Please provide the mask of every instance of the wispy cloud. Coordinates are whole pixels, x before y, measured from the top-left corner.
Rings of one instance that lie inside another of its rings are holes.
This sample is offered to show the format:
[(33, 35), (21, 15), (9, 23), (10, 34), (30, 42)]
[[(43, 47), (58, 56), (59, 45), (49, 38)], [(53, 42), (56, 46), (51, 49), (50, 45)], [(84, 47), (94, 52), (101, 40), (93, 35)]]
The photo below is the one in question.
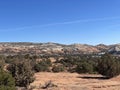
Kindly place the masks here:
[(81, 23), (94, 22), (103, 21), (107, 20), (111, 20), (120, 19), (120, 17), (102, 17), (102, 18), (88, 19), (79, 20), (69, 21), (62, 22), (54, 23), (45, 24), (41, 25), (37, 25), (27, 26), (15, 28), (4, 29), (0, 29), (0, 31), (12, 31), (23, 30), (33, 28), (47, 27), (51, 26), (62, 25), (70, 24)]

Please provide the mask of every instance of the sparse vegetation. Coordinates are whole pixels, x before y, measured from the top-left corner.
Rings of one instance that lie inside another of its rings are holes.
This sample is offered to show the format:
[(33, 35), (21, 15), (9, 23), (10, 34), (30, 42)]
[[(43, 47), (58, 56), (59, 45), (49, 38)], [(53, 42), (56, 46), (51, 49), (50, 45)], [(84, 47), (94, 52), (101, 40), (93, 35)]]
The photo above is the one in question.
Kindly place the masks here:
[[(115, 77), (116, 76), (120, 74), (120, 57), (117, 57), (109, 54), (105, 54), (100, 56), (95, 55), (97, 54), (82, 55), (84, 54), (78, 55), (72, 55), (56, 56), (40, 56), (25, 54), (26, 55), (22, 55), (6, 56), (0, 56), (0, 67), (2, 71), (4, 71), (5, 74), (3, 75), (8, 75), (6, 77), (11, 79), (15, 79), (13, 80), (15, 84), (15, 86), (13, 83), (13, 87), (17, 86), (20, 87), (27, 87), (31, 84), (30, 83), (34, 81), (34, 71), (37, 72), (56, 72), (54, 73), (61, 72), (76, 72), (80, 74), (81, 73), (86, 73), (90, 74), (92, 73), (101, 74), (109, 78)], [(55, 59), (57, 59), (52, 61), (50, 59), (51, 57)], [(2, 88), (4, 87), (5, 89), (4, 85)], [(4, 74), (0, 74), (2, 75)], [(0, 76), (2, 77), (4, 76)], [(0, 72), (1, 73), (3, 72)]]

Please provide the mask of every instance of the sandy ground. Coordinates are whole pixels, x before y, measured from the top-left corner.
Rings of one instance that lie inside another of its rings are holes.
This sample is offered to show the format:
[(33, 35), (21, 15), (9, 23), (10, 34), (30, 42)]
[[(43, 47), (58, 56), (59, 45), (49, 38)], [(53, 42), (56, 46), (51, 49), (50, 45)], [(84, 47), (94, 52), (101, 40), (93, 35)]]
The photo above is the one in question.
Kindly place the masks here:
[[(30, 85), (35, 89), (33, 90), (120, 90), (120, 76), (110, 79), (105, 79), (103, 76), (99, 75), (85, 74), (69, 73), (52, 73), (46, 72), (42, 72), (40, 73), (36, 73), (35, 76), (36, 80)], [(45, 83), (49, 82), (49, 81), (53, 82), (51, 83), (55, 85), (55, 87), (50, 87), (46, 89), (41, 89), (41, 87), (45, 85)]]

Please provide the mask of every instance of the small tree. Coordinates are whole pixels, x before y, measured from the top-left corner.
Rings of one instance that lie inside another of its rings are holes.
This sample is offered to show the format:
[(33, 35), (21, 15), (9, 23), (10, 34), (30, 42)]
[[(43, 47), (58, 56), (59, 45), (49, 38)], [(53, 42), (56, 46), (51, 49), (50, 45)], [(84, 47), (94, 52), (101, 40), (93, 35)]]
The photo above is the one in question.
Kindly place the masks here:
[(112, 55), (108, 54), (106, 54), (102, 56), (100, 61), (98, 63), (98, 72), (103, 75), (108, 77), (109, 78), (115, 77), (116, 76), (120, 74), (120, 61), (115, 59)]
[(31, 83), (34, 81), (33, 74), (34, 76), (34, 71), (33, 73), (32, 68), (29, 62), (30, 61), (25, 61), (23, 62), (19, 63), (21, 62), (12, 63), (8, 68), (8, 69), (11, 73), (14, 78), (15, 78), (15, 82), (16, 86), (25, 87), (26, 87)]

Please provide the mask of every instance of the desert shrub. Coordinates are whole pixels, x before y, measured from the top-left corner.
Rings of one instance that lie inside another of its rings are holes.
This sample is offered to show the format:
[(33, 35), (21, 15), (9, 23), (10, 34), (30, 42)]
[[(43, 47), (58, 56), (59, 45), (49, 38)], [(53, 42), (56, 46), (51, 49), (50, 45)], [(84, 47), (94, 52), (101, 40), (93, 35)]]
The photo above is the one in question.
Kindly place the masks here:
[(59, 65), (57, 66), (53, 66), (52, 71), (55, 72), (62, 72), (66, 69), (65, 68), (63, 65)]
[(34, 81), (34, 76), (33, 78), (34, 72), (33, 73), (32, 68), (29, 62), (30, 61), (25, 61), (23, 62), (15, 62), (10, 65), (9, 65), (7, 69), (11, 72), (12, 76), (15, 78), (15, 82), (16, 86), (25, 87), (27, 87), (30, 83)]
[(74, 72), (75, 70), (74, 69), (76, 66), (81, 60), (80, 56), (63, 56), (65, 57), (57, 62), (61, 64), (64, 66), (66, 70), (70, 72)]
[(93, 73), (93, 65), (86, 62), (82, 62), (78, 64), (75, 70), (76, 70), (77, 73)]
[(81, 58), (78, 56), (65, 56), (67, 57), (63, 56), (65, 57), (58, 62), (60, 63), (67, 67), (76, 65), (77, 63), (81, 61)]
[(40, 62), (34, 66), (34, 70), (37, 72), (48, 71), (49, 71), (49, 67), (45, 64)]
[(36, 72), (49, 71), (50, 71), (49, 67), (52, 65), (51, 61), (48, 59), (42, 59), (44, 60), (40, 61), (36, 64), (35, 63), (34, 69)]
[[(92, 55), (76, 55), (74, 56), (63, 56), (65, 57), (58, 62), (56, 63), (59, 63), (65, 66), (67, 71), (72, 72), (77, 72), (75, 71), (83, 73), (85, 73), (83, 72), (88, 73), (97, 73), (97, 69), (98, 59), (100, 58), (92, 57)], [(88, 64), (87, 65), (87, 66), (84, 65)], [(89, 69), (91, 70), (88, 70)]]
[(15, 85), (15, 81), (11, 74), (8, 73), (2, 70), (0, 70), (0, 90), (16, 90)]
[(11, 74), (7, 72), (4, 71), (5, 67), (4, 69), (5, 63), (4, 59), (0, 57), (0, 90), (16, 90), (15, 85), (15, 81)]
[[(84, 61), (83, 60), (80, 63), (87, 63), (89, 70), (88, 70), (88, 73), (93, 73), (93, 74), (97, 74), (98, 73), (97, 66), (98, 66), (98, 61), (99, 61), (99, 58), (89, 58), (89, 59)], [(78, 63), (78, 64), (80, 64)], [(87, 66), (86, 67), (87, 67)]]
[(5, 61), (4, 60), (0, 60), (0, 69), (3, 69), (5, 64)]
[(10, 56), (6, 56), (5, 60), (5, 64), (6, 63), (10, 64), (16, 62), (17, 61), (21, 62), (19, 61), (24, 60), (22, 55), (12, 55), (14, 56), (8, 55)]
[(111, 78), (116, 76), (120, 74), (120, 61), (115, 59), (112, 55), (108, 54), (106, 54), (102, 56), (101, 59), (98, 64), (98, 72), (103, 75), (109, 77), (107, 78)]

